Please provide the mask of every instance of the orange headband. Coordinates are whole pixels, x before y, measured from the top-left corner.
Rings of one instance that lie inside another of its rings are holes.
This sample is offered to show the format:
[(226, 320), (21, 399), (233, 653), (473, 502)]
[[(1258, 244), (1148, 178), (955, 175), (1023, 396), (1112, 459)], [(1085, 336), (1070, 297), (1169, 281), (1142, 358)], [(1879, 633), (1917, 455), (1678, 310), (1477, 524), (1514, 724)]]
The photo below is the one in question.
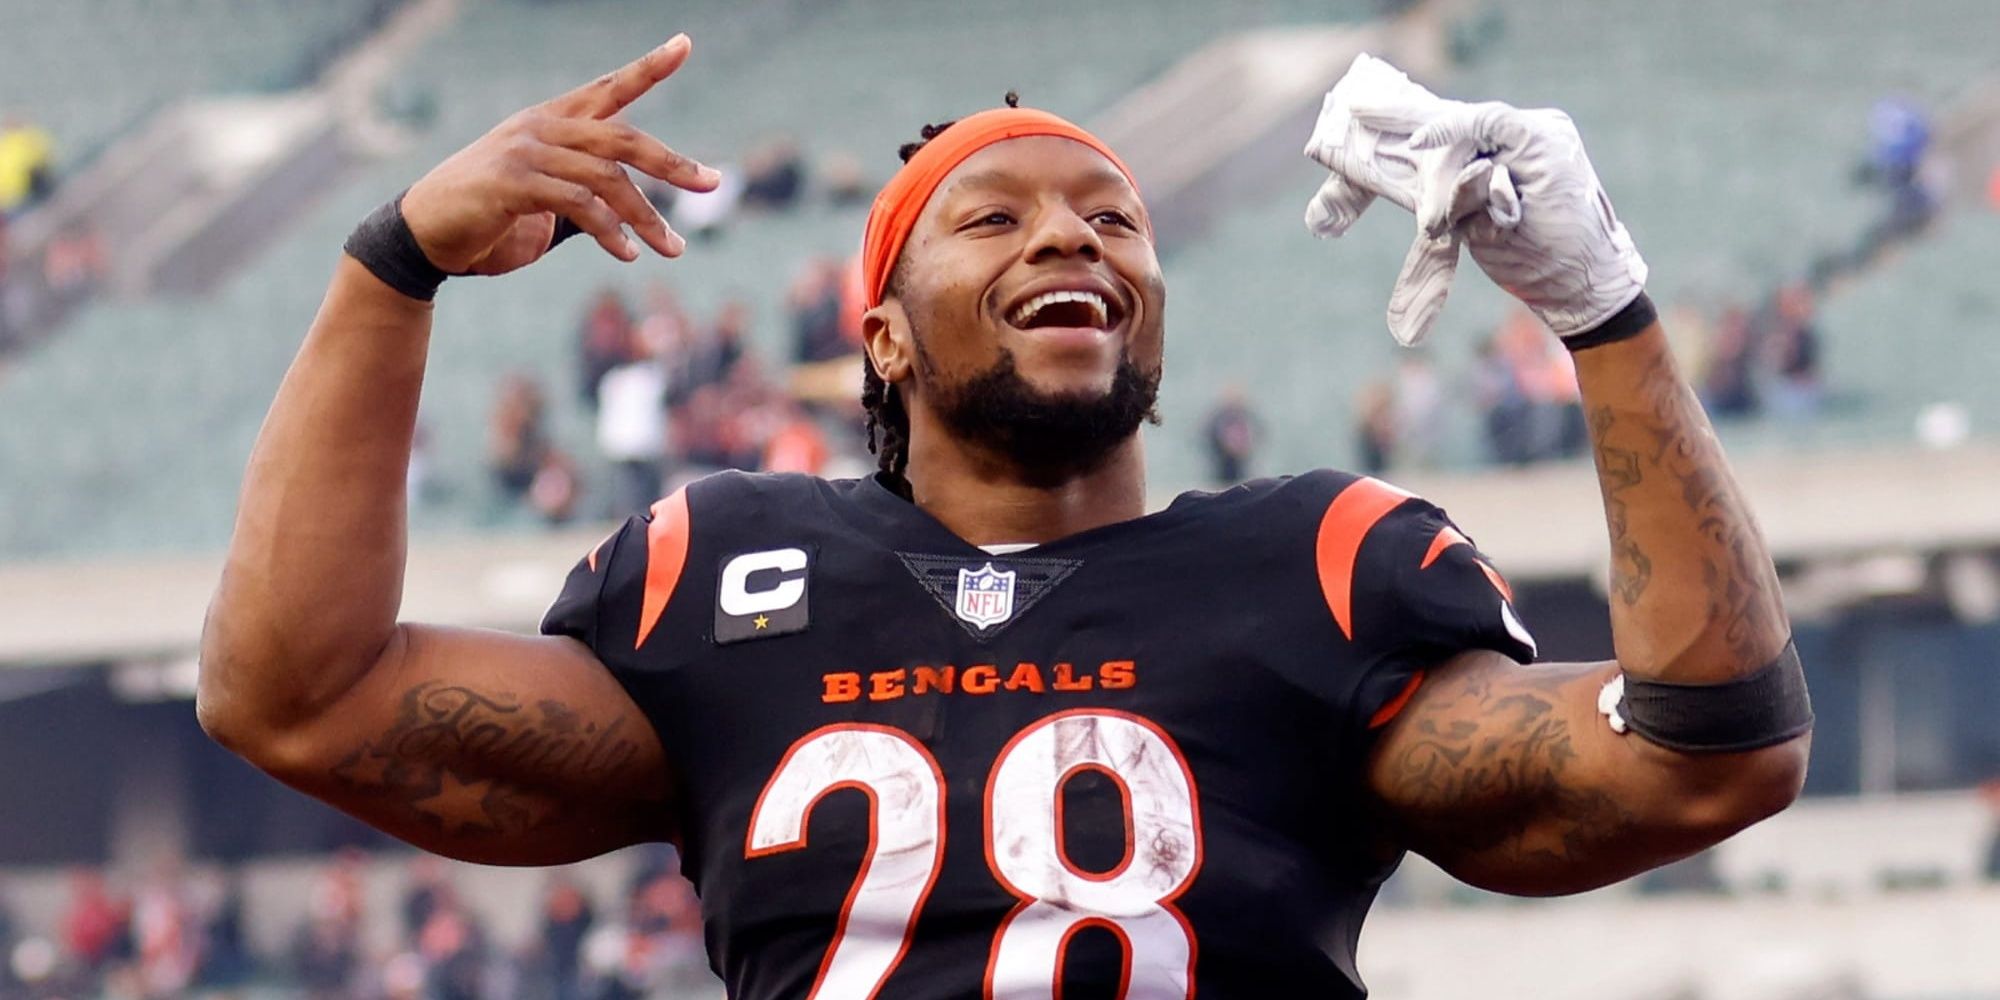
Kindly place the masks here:
[(1103, 142), (1084, 129), (1050, 112), (1025, 108), (1001, 108), (982, 111), (958, 121), (923, 145), (876, 196), (866, 225), (862, 257), (864, 286), (869, 308), (880, 304), (894, 265), (925, 205), (946, 176), (968, 157), (995, 142), (1026, 136), (1057, 136), (1080, 142), (1104, 156), (1137, 187), (1130, 170)]

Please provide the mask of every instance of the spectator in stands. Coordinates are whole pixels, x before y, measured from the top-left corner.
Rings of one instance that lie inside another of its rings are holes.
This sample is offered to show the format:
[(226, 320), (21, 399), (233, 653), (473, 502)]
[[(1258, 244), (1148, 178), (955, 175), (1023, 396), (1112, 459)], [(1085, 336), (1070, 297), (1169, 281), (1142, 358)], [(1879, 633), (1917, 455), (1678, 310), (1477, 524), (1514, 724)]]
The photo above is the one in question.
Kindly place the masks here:
[(48, 197), (54, 190), (54, 139), (46, 130), (15, 113), (0, 119), (0, 214), (9, 215), (23, 211)]
[(691, 359), (690, 380), (696, 386), (722, 384), (730, 379), (737, 364), (744, 356), (751, 315), (748, 305), (740, 299), (733, 298), (725, 302), (717, 314), (710, 331)]
[(581, 480), (576, 462), (567, 452), (552, 447), (544, 450), (527, 495), (530, 508), (549, 526), (558, 526), (573, 520), (576, 515), (582, 492)]
[(1866, 263), (1884, 249), (1921, 231), (1936, 216), (1941, 200), (1941, 183), (1928, 168), (1926, 156), (1932, 139), (1928, 114), (1915, 102), (1899, 97), (1885, 97), (1876, 102), (1869, 114), (1869, 156), (1861, 171), (1863, 180), (1885, 189), (1888, 201), (1879, 220), (1869, 227), (1855, 253), (1857, 263)]
[(611, 369), (628, 361), (631, 352), (632, 318), (622, 298), (616, 290), (606, 286), (594, 298), (578, 330), (579, 367), (578, 376), (579, 397), (587, 408), (594, 410), (597, 405), (597, 391), (603, 375)]
[(1534, 434), (1530, 400), (1503, 326), (1480, 344), (1473, 372), (1473, 395), (1477, 406), (1490, 460), (1501, 465), (1523, 465), (1533, 460)]
[(241, 877), (234, 873), (226, 873), (213, 909), (205, 928), (198, 985), (212, 988), (238, 987), (253, 974), (255, 964), (244, 934), (244, 896)]
[(571, 878), (558, 874), (551, 880), (544, 898), (540, 949), (550, 987), (549, 995), (556, 1000), (580, 1000), (583, 995), (582, 947), (595, 919), (594, 910), (588, 898)]
[(1748, 311), (1740, 306), (1729, 306), (1722, 314), (1716, 326), (1707, 366), (1698, 383), (1702, 402), (1711, 414), (1721, 417), (1740, 417), (1754, 415), (1759, 408), (1753, 369), (1755, 354), (1751, 321)]
[(402, 932), (406, 940), (415, 940), (450, 890), (443, 858), (429, 854), (419, 854), (412, 857), (406, 869), (401, 904)]
[(161, 862), (140, 888), (134, 903), (132, 923), (137, 955), (139, 978), (148, 996), (167, 997), (182, 995), (193, 979), (203, 941), (198, 929), (178, 864), (170, 859)]
[(102, 974), (113, 964), (129, 957), (131, 953), (130, 926), (130, 904), (110, 892), (101, 874), (93, 870), (81, 869), (72, 874), (70, 906), (63, 920), (63, 940), (69, 956), (84, 970), (93, 975)]
[(796, 206), (806, 186), (806, 165), (795, 141), (788, 136), (777, 136), (755, 147), (744, 158), (744, 183), (740, 203), (743, 208), (753, 210), (788, 211)]
[(820, 476), (829, 458), (829, 448), (824, 434), (818, 425), (802, 407), (788, 399), (778, 398), (766, 407), (773, 425), (766, 438), (759, 467), (760, 471), (801, 473)]
[(1775, 319), (1768, 346), (1773, 378), (1771, 384), (1771, 408), (1779, 416), (1806, 417), (1817, 413), (1823, 394), (1820, 364), (1820, 339), (1814, 323), (1815, 305), (1812, 290), (1804, 281), (1794, 281), (1780, 289), (1775, 300)]
[(313, 890), (306, 918), (295, 934), (291, 951), (291, 966), (294, 977), (313, 1000), (345, 1000), (354, 981), (362, 952), (360, 934), (362, 913), (360, 875), (361, 857), (346, 851), (336, 857)]
[(1206, 444), (1210, 459), (1211, 481), (1216, 486), (1234, 485), (1249, 477), (1251, 464), (1262, 438), (1261, 423), (1250, 408), (1246, 390), (1240, 382), (1231, 381), (1223, 386), (1217, 402), (1206, 422)]
[(1379, 475), (1388, 469), (1393, 459), (1395, 444), (1394, 394), (1389, 382), (1376, 378), (1363, 386), (1356, 400), (1357, 448), (1357, 464), (1360, 472), (1369, 475)]
[(436, 904), (416, 938), (417, 952), (426, 967), (427, 996), (433, 1000), (480, 1000), (486, 993), (487, 940), (483, 925), (449, 892), (443, 892), (436, 898)]
[(611, 463), (610, 515), (620, 518), (643, 511), (661, 494), (667, 438), (668, 345), (654, 340), (664, 332), (657, 324), (641, 324), (632, 360), (605, 373), (598, 392), (596, 439), (600, 454)]
[(833, 257), (813, 257), (803, 262), (788, 291), (788, 304), (794, 335), (793, 361), (800, 363), (813, 363), (852, 356), (859, 346), (847, 338), (844, 320), (845, 299), (843, 286), (845, 262)]
[(527, 494), (550, 449), (544, 423), (544, 401), (539, 385), (526, 373), (511, 373), (503, 378), (499, 386), (488, 427), (488, 467), (503, 498), (510, 502), (518, 501)]
[(686, 382), (686, 371), (698, 335), (694, 325), (671, 286), (657, 281), (647, 291), (645, 311), (634, 332), (634, 344), (649, 345), (668, 376), (670, 394), (673, 386)]

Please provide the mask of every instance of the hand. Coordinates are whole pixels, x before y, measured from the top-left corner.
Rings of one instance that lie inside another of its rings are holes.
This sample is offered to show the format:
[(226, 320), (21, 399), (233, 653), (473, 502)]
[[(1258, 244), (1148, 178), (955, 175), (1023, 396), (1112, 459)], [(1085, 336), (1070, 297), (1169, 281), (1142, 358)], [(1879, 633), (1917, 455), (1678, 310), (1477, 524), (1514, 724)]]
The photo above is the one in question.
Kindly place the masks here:
[[(1408, 145), (1422, 157), (1440, 157), (1421, 177), (1416, 210), (1421, 231), (1432, 240), (1457, 235), (1490, 278), (1533, 310), (1555, 334), (1566, 337), (1593, 329), (1631, 302), (1642, 292), (1649, 270), (1617, 217), (1569, 116), (1554, 109), (1523, 110), (1498, 102), (1455, 106), (1415, 129)], [(1359, 122), (1380, 128), (1406, 128), (1411, 122), (1396, 109), (1358, 106), (1352, 110)]]
[[(1419, 150), (1412, 143), (1413, 132), (1465, 105), (1439, 98), (1384, 61), (1362, 53), (1327, 96), (1304, 154), (1332, 171), (1305, 210), (1307, 229), (1323, 239), (1343, 235), (1378, 196), (1416, 213), (1424, 191), (1450, 189), (1458, 197), (1449, 216), (1457, 220), (1485, 205), (1500, 222), (1512, 221), (1514, 191), (1506, 170), (1483, 158), (1468, 166), (1451, 162), (1449, 150)], [(1389, 328), (1399, 342), (1407, 346), (1421, 342), (1441, 312), (1459, 260), (1459, 236), (1449, 232), (1420, 236), (1411, 246), (1393, 290), (1387, 314)], [(1358, 118), (1356, 107), (1367, 110), (1368, 120)]]
[(403, 197), (402, 213), (424, 254), (447, 273), (497, 275), (534, 263), (549, 249), (559, 215), (568, 218), (616, 257), (627, 262), (637, 259), (640, 247), (623, 230), (627, 226), (662, 256), (677, 257), (686, 247), (625, 172), (628, 166), (688, 191), (713, 191), (721, 178), (716, 171), (674, 151), (640, 129), (609, 119), (679, 69), (690, 53), (691, 41), (683, 33), (631, 63), (569, 93), (517, 113), (425, 174)]

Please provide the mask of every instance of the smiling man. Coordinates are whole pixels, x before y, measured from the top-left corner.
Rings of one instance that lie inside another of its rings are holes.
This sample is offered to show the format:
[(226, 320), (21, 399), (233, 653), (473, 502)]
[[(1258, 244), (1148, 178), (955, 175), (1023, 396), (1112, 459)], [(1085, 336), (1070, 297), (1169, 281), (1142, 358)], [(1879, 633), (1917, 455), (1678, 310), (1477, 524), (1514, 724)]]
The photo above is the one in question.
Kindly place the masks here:
[(1472, 883), (1516, 893), (1577, 892), (1694, 852), (1781, 808), (1797, 794), (1810, 722), (1769, 557), (1642, 295), (1593, 283), (1621, 236), (1602, 198), (1585, 158), (1505, 113), (1459, 123), (1476, 158), (1510, 167), (1523, 223), (1502, 233), (1462, 226), (1475, 258), (1569, 337), (1589, 411), (1613, 542), (1615, 662), (1540, 665), (1501, 576), (1436, 507), (1381, 481), (1325, 470), (1181, 499), (1148, 514), (1139, 427), (1152, 413), (1163, 360), (1165, 292), (1141, 195), (1116, 154), (1084, 130), (1048, 113), (1008, 106), (928, 129), (876, 201), (864, 238), (866, 405), (882, 471), (861, 481), (723, 473), (664, 498), (583, 557), (535, 638), (396, 622), (405, 544), (403, 485), (436, 288), (447, 274), (501, 274), (534, 262), (573, 226), (621, 259), (685, 249), (627, 178), (627, 167), (700, 191), (717, 176), (611, 116), (682, 65), (690, 45), (679, 37), (626, 68), (509, 120), (439, 166), (357, 230), (251, 460), (235, 537), (204, 640), (199, 712), (214, 736), (278, 777), (412, 843), (449, 856), (502, 865), (563, 863), (646, 840), (675, 842), (702, 897), (711, 960), (735, 997), (1364, 996), (1353, 950), (1365, 911), (1403, 851), (1416, 850)]

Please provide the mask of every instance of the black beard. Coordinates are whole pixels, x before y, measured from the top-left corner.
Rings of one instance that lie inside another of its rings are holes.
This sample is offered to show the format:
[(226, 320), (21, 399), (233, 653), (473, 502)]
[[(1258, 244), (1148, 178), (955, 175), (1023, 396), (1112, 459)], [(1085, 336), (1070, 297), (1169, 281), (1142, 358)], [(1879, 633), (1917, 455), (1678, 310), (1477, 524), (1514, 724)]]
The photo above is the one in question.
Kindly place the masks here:
[(932, 408), (956, 438), (1006, 457), (1030, 486), (1049, 488), (1101, 467), (1114, 450), (1137, 432), (1142, 421), (1160, 422), (1155, 408), (1161, 373), (1140, 371), (1128, 355), (1122, 356), (1109, 390), (1101, 394), (1078, 392), (1050, 393), (1035, 388), (1018, 374), (1013, 354), (1003, 348), (999, 362), (986, 371), (960, 383), (947, 384), (937, 378), (920, 344), (917, 359), (926, 376), (924, 390), (932, 396)]

